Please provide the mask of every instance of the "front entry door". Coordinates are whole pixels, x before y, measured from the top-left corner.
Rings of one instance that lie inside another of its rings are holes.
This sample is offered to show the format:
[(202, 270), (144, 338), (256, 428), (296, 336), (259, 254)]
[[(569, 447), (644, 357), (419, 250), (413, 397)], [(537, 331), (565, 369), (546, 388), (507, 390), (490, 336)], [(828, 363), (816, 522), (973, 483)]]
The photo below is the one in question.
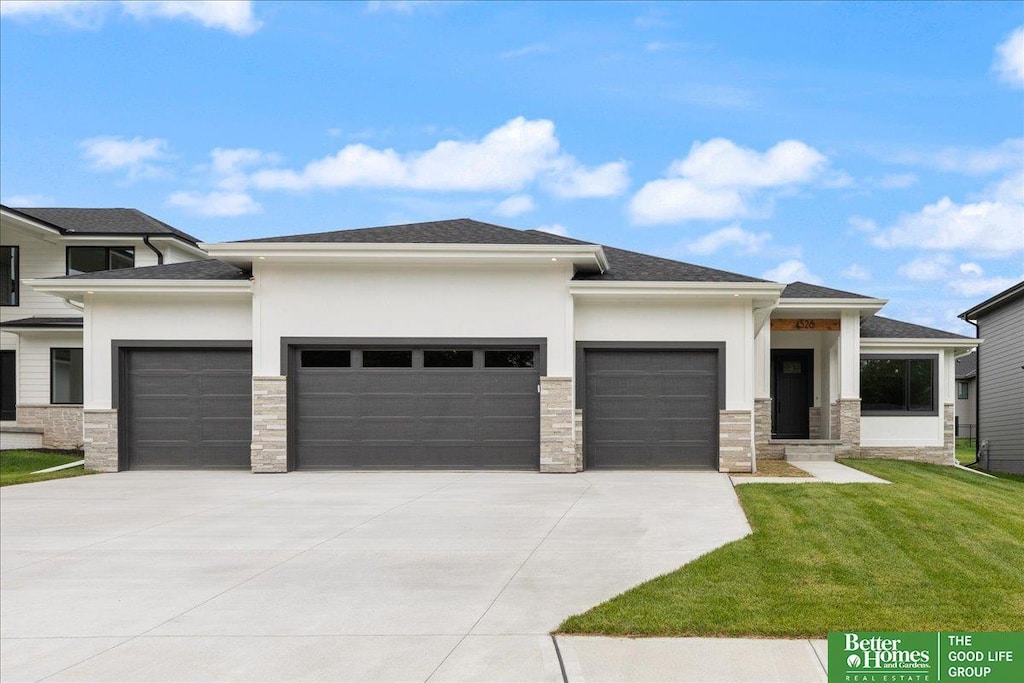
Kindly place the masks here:
[(16, 417), (16, 372), (15, 351), (0, 351), (0, 420), (9, 421), (14, 421)]
[(772, 350), (772, 361), (771, 390), (773, 401), (772, 437), (783, 439), (809, 439), (809, 409), (812, 404), (812, 368), (813, 350), (792, 350)]

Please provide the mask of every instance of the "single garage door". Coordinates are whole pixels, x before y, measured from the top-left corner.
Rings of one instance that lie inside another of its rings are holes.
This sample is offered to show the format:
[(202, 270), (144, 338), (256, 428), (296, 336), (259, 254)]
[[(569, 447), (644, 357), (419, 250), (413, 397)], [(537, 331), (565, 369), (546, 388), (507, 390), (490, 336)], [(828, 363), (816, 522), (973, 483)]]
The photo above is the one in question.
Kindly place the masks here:
[(591, 349), (584, 351), (585, 380), (584, 436), (585, 467), (595, 469), (717, 469), (719, 379), (717, 350), (667, 349)]
[(535, 348), (363, 348), (298, 348), (292, 350), (290, 395), (294, 396), (291, 425), (296, 468), (308, 469), (537, 469), (539, 465), (539, 350)]
[(190, 348), (186, 349), (130, 349), (122, 352), (123, 394), (122, 398), (126, 464), (129, 469), (209, 469), (250, 467), (252, 374), (251, 351), (247, 349), (221, 349)]

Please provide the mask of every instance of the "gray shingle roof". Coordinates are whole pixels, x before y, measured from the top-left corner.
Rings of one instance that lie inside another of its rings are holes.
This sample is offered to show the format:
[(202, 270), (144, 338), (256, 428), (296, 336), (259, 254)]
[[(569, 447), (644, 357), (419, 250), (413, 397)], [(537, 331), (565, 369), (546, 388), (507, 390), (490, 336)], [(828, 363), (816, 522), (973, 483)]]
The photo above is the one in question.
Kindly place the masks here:
[(126, 208), (22, 208), (4, 207), (10, 210), (47, 224), (57, 229), (63, 234), (122, 235), (173, 236), (194, 245), (198, 243), (197, 238), (173, 227), (136, 209)]
[[(567, 243), (562, 239), (545, 232), (531, 230), (525, 231), (482, 222), (466, 218), (355, 229), (253, 239), (240, 241), (257, 243), (276, 242), (347, 243), (381, 243), (502, 244), (521, 245), (538, 244), (544, 245)], [(574, 240), (569, 241), (578, 244), (590, 244)]]
[(603, 273), (578, 273), (573, 279), (579, 281), (669, 281), (692, 282), (768, 282), (764, 280), (739, 274), (611, 247), (603, 247), (609, 263), (609, 269)]
[(83, 327), (83, 317), (80, 316), (76, 317), (68, 316), (64, 317), (56, 316), (35, 316), (21, 319), (8, 321), (0, 324), (0, 328), (10, 329), (30, 328), (74, 329)]
[(936, 329), (874, 315), (862, 321), (860, 328), (860, 336), (864, 338), (937, 339), (970, 339), (969, 337)]
[(244, 280), (250, 279), (250, 273), (217, 259), (202, 260), (135, 268), (116, 269), (71, 275), (52, 279), (59, 280), (90, 280), (94, 279), (111, 280), (137, 279), (150, 280)]
[(849, 292), (798, 281), (787, 285), (780, 298), (822, 298), (826, 299), (833, 298), (871, 298), (864, 295)]
[(968, 354), (955, 358), (955, 375), (957, 379), (966, 379), (975, 377), (977, 373), (977, 361), (978, 355), (976, 351)]

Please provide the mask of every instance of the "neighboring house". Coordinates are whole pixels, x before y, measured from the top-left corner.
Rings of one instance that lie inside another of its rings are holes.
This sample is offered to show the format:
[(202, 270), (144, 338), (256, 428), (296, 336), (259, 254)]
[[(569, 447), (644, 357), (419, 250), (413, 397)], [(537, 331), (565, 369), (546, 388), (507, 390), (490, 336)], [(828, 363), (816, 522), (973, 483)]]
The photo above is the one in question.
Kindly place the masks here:
[(82, 446), (83, 359), (83, 316), (81, 303), (71, 303), (20, 285), (23, 280), (172, 263), (207, 257), (193, 237), (134, 209), (49, 208), (12, 208), (0, 205), (0, 392), (0, 436), (3, 448), (49, 446), (63, 449)]
[[(1024, 474), (1024, 280), (963, 313), (959, 317), (975, 325), (978, 336), (986, 341), (977, 351), (977, 434), (981, 466), (988, 470)], [(987, 443), (987, 460), (981, 447)]]
[(957, 398), (955, 407), (956, 425), (955, 433), (958, 438), (976, 438), (976, 417), (977, 367), (978, 355), (975, 351), (956, 358), (956, 394)]
[(104, 471), (150, 468), (249, 468), (258, 473), (297, 469), (520, 469), (559, 472), (619, 468), (681, 468), (750, 472), (759, 458), (778, 458), (812, 448), (833, 453), (953, 463), (954, 355), (978, 345), (974, 339), (876, 316), (886, 301), (804, 283), (787, 285), (530, 230), (522, 231), (461, 219), (204, 245), (213, 260), (29, 280), (27, 287), (85, 304), (85, 451), (88, 466)]

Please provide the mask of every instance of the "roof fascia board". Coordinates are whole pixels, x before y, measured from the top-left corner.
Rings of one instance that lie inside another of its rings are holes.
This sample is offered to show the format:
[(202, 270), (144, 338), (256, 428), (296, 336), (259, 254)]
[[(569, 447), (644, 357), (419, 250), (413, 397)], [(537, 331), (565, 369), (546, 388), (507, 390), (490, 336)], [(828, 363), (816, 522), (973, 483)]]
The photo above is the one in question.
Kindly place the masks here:
[(0, 331), (11, 334), (18, 334), (27, 332), (32, 333), (73, 333), (81, 335), (83, 331), (83, 326), (75, 327), (59, 327), (37, 326), (14, 327), (0, 326)]
[(197, 293), (252, 294), (252, 283), (248, 280), (160, 280), (125, 279), (121, 280), (99, 279), (77, 279), (65, 280), (59, 279), (27, 279), (22, 282), (36, 291), (63, 296), (78, 295), (97, 292), (138, 293)]
[(778, 307), (777, 311), (812, 309), (826, 309), (833, 308), (840, 309), (879, 310), (889, 302), (885, 299), (863, 298), (781, 298)]
[(2, 207), (0, 210), (0, 215), (4, 216), (32, 228), (39, 229), (51, 234), (59, 235), (63, 235), (64, 231), (53, 225), (31, 217), (8, 207)]
[(743, 297), (764, 300), (771, 306), (778, 298), (785, 285), (768, 282), (746, 282), (732, 283), (710, 282), (626, 281), (571, 281), (569, 288), (570, 294), (576, 297), (676, 297), (702, 298)]
[(986, 312), (1004, 303), (1018, 295), (1024, 294), (1024, 282), (1021, 282), (962, 313), (958, 317), (966, 321), (976, 321), (978, 315)]
[(964, 348), (973, 348), (979, 345), (983, 340), (966, 338), (962, 339), (940, 338), (860, 338), (860, 347), (865, 348), (888, 347), (913, 347)]

